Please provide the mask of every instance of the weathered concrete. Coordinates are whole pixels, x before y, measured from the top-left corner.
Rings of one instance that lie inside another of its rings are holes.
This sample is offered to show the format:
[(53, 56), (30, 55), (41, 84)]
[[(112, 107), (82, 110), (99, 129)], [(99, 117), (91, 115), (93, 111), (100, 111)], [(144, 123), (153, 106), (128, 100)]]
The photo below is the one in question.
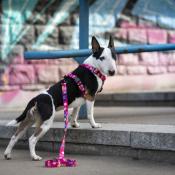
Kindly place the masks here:
[[(95, 120), (98, 122), (104, 123), (108, 123), (129, 124), (145, 124), (166, 125), (175, 125), (175, 118), (174, 116), (175, 112), (175, 108), (173, 107), (162, 107), (164, 106), (158, 107), (147, 107), (149, 106), (141, 107), (119, 107), (115, 106), (111, 107), (97, 107), (95, 103), (94, 114)], [(21, 114), (24, 109), (25, 108), (9, 110), (8, 108), (3, 108), (5, 109), (0, 110), (0, 120), (11, 120), (16, 118)], [(63, 122), (63, 111), (59, 111), (58, 113), (57, 111), (54, 122)], [(80, 122), (83, 123), (88, 123), (88, 119), (84, 120), (81, 119)], [(71, 114), (72, 110), (70, 108), (69, 113)]]
[[(101, 93), (97, 95), (95, 103), (96, 106), (175, 106), (175, 93), (174, 89), (169, 91), (155, 91), (157, 92), (151, 91), (145, 91), (139, 92), (141, 91), (131, 92), (125, 92)], [(5, 109), (8, 110), (20, 109), (25, 107), (29, 100), (30, 99), (35, 96), (40, 92), (33, 89), (39, 89), (40, 91), (45, 89), (45, 87), (40, 85), (40, 87), (36, 85), (36, 86), (33, 85), (30, 90), (30, 85), (28, 85), (28, 88), (23, 88), (24, 86), (25, 85), (21, 85), (24, 90), (20, 91), (18, 86), (17, 88), (19, 89), (12, 89), (12, 86), (8, 87), (0, 87), (1, 90), (4, 90), (0, 98), (0, 111)], [(51, 75), (46, 75), (42, 74), (40, 78), (41, 81), (44, 81), (45, 76), (49, 76)], [(55, 81), (57, 76), (59, 75), (53, 77), (48, 81)], [(67, 66), (67, 68), (72, 69), (73, 66)], [(61, 75), (63, 70), (59, 69)], [(10, 87), (11, 91), (8, 91)], [(57, 70), (53, 71), (54, 72)]]
[[(66, 148), (67, 153), (91, 154), (106, 155), (115, 155), (131, 157), (138, 159), (148, 159), (160, 161), (166, 161), (175, 162), (175, 126), (171, 125), (161, 125), (127, 124), (119, 124), (103, 123), (103, 128), (95, 129), (90, 128), (89, 124), (81, 123), (81, 128), (77, 129), (70, 128), (68, 131), (66, 141), (67, 141)], [(55, 122), (52, 128), (47, 133), (39, 142), (37, 146), (39, 149), (44, 150), (57, 149), (63, 135), (63, 123), (59, 122)], [(9, 139), (12, 135), (14, 131), (15, 126), (9, 127), (3, 126), (8, 122), (4, 120), (0, 122), (0, 136), (1, 144), (5, 145)], [(27, 131), (26, 135), (22, 139), (22, 145), (26, 146), (28, 141), (28, 137), (33, 133), (33, 127)], [(147, 152), (154, 155), (153, 157), (147, 156)]]
[(152, 92), (146, 91), (148, 92), (130, 92), (108, 93), (107, 94), (105, 93), (98, 95), (96, 101), (96, 105), (98, 106), (102, 105), (107, 106), (145, 106), (145, 105), (150, 106), (175, 106), (175, 92), (173, 91), (168, 91), (164, 92), (160, 91)]
[[(39, 155), (42, 155), (44, 159), (43, 161), (34, 162), (30, 160), (29, 152), (25, 150), (14, 150), (13, 160), (8, 161), (4, 160), (2, 156), (0, 157), (0, 170), (2, 175), (29, 175), (33, 174), (52, 175), (50, 174), (57, 175), (57, 174), (68, 175), (116, 175), (114, 174), (121, 175), (174, 175), (175, 170), (175, 166), (167, 163), (159, 163), (151, 161), (139, 160), (140, 161), (133, 160), (129, 158), (123, 158), (116, 156), (108, 156), (76, 155), (70, 154), (72, 155), (66, 155), (66, 157), (75, 158), (78, 162), (78, 166), (74, 168), (44, 168), (44, 160), (57, 156), (54, 152), (54, 154), (46, 152), (39, 152)], [(4, 149), (0, 148), (0, 155), (2, 155), (4, 150)]]
[[(162, 150), (166, 150), (175, 151), (175, 146), (174, 148), (175, 142), (175, 131), (172, 131), (172, 133), (164, 133), (162, 132), (156, 133), (156, 130), (155, 133), (149, 132), (132, 132), (131, 135), (131, 147), (138, 148), (149, 149)], [(172, 130), (175, 130), (175, 128), (173, 125), (174, 129)]]

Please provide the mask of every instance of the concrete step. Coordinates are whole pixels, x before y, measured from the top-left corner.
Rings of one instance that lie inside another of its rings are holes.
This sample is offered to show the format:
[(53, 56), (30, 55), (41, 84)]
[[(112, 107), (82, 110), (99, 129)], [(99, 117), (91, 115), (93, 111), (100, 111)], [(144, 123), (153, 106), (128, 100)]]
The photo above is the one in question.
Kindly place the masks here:
[[(167, 107), (175, 106), (175, 90), (168, 90), (166, 91), (147, 91), (123, 92), (103, 92), (98, 94), (95, 101), (95, 106), (101, 106), (105, 107), (110, 106), (140, 106), (151, 106), (149, 107), (169, 106)], [(36, 91), (31, 91), (30, 93), (27, 91), (21, 91), (20, 96), (13, 98), (13, 100), (9, 101), (4, 101), (3, 97), (2, 100), (0, 97), (0, 111), (7, 110), (7, 111), (11, 110), (22, 109), (26, 106), (30, 99), (38, 94), (38, 92)]]
[(102, 93), (98, 95), (97, 94), (96, 102), (96, 106), (175, 106), (175, 92), (174, 90), (171, 90), (167, 91), (149, 91), (123, 92), (106, 93)]
[[(175, 126), (171, 125), (130, 124), (122, 124), (106, 123), (102, 123), (103, 128), (96, 129), (92, 129), (89, 124), (81, 123), (81, 128), (78, 129), (70, 128), (67, 135), (66, 142), (66, 152), (69, 153), (87, 154), (102, 155), (112, 155), (132, 157), (135, 159), (146, 159), (151, 160), (172, 162), (175, 163)], [(55, 122), (53, 126), (39, 142), (37, 146), (38, 150), (57, 151), (63, 134), (63, 128), (64, 124), (60, 122)], [(11, 137), (14, 133), (16, 126), (6, 127), (5, 124), (9, 121), (5, 120), (0, 120), (0, 145), (5, 146)], [(22, 146), (28, 149), (28, 139), (32, 134), (35, 128), (31, 127), (23, 137), (17, 146)]]

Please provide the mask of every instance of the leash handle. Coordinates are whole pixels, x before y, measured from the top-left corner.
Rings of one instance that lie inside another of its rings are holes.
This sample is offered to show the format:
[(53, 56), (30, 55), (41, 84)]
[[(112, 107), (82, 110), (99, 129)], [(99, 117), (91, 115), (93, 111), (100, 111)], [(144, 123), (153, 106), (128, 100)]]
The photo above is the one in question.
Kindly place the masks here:
[(65, 81), (63, 81), (62, 84), (62, 95), (63, 99), (64, 113), (64, 124), (65, 122), (64, 131), (64, 135), (62, 139), (61, 144), (59, 151), (59, 154), (57, 158), (52, 160), (46, 160), (45, 163), (45, 167), (49, 168), (64, 167), (73, 167), (77, 166), (77, 161), (75, 160), (69, 159), (65, 159), (64, 155), (65, 151), (65, 142), (66, 136), (68, 125), (68, 103), (67, 90), (67, 86)]
[(65, 125), (64, 126), (64, 135), (61, 142), (61, 146), (60, 146), (58, 159), (62, 159), (64, 158), (65, 142), (66, 135), (68, 126), (68, 105), (67, 90), (67, 86), (65, 81), (63, 81), (62, 84), (62, 95), (63, 99), (64, 115), (64, 121)]

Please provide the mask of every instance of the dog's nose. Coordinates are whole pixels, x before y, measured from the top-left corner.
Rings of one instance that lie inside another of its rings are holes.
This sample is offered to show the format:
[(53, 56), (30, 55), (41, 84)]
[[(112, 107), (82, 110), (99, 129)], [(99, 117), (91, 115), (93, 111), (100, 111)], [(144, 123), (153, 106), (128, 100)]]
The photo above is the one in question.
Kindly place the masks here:
[(115, 70), (109, 70), (108, 72), (110, 76), (113, 76), (115, 74)]

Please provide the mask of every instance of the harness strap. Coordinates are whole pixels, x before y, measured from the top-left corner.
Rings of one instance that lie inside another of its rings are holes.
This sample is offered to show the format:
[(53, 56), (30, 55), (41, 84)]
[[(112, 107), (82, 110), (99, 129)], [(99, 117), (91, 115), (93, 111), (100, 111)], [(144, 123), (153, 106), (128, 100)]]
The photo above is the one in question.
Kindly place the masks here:
[(82, 94), (82, 96), (85, 96), (85, 91), (86, 91), (84, 86), (81, 81), (75, 74), (71, 73), (70, 73), (66, 75), (66, 77), (70, 77), (71, 78), (75, 81), (78, 86), (78, 87)]

